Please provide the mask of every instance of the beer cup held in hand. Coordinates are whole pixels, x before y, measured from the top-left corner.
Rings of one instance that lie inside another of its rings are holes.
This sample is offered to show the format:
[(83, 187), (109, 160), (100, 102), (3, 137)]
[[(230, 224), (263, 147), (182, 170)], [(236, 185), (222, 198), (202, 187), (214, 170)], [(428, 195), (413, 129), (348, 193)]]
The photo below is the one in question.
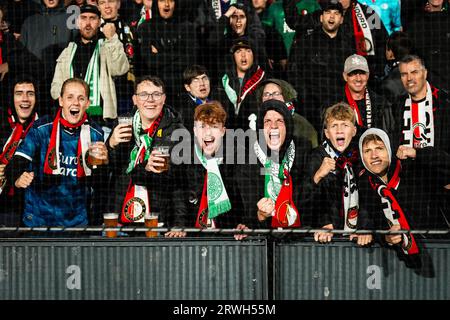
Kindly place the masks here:
[[(104, 221), (105, 227), (109, 228), (112, 227), (117, 227), (118, 225), (118, 216), (120, 216), (116, 213), (106, 213), (102, 216), (104, 217)], [(106, 231), (106, 237), (110, 238), (114, 238), (117, 237), (117, 231)]]
[(130, 116), (119, 116), (118, 119), (118, 124), (120, 125), (124, 125), (128, 127), (129, 129), (129, 136), (127, 139), (127, 141), (131, 141), (132, 135), (132, 126), (133, 118)]
[(157, 155), (160, 157), (164, 158), (164, 166), (160, 168), (162, 171), (166, 171), (169, 170), (170, 154), (170, 147), (168, 146), (159, 146), (155, 148), (159, 154)]
[(107, 160), (102, 158), (102, 149), (94, 144), (91, 144), (89, 147), (89, 152), (88, 163), (94, 168), (95, 168), (99, 165), (106, 164), (107, 162)]
[[(150, 228), (157, 228), (158, 226), (158, 214), (156, 213), (148, 213), (144, 215), (145, 227)], [(146, 237), (151, 238), (159, 236), (157, 235), (159, 234), (155, 231), (146, 231)]]

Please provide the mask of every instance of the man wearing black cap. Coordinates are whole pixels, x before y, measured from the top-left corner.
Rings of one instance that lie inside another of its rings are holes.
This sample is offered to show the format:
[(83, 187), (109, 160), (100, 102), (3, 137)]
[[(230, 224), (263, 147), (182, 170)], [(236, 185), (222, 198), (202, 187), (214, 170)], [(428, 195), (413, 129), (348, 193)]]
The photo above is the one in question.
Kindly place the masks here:
[(299, 93), (300, 97), (304, 102), (304, 106), (300, 112), (304, 116), (308, 119), (318, 132), (322, 132), (322, 122), (320, 117), (323, 109), (336, 101), (340, 98), (338, 94), (343, 85), (342, 74), (342, 67), (346, 58), (354, 52), (342, 28), (343, 19), (343, 6), (338, 2), (327, 1), (323, 6), (323, 10), (320, 16), (321, 26), (312, 33), (305, 36), (298, 45), (293, 46), (289, 62), (288, 73), (288, 79)]
[(248, 129), (256, 130), (257, 107), (255, 91), (259, 83), (264, 79), (265, 72), (256, 62), (252, 47), (247, 38), (243, 37), (234, 41), (231, 50), (233, 57), (233, 65), (225, 74), (222, 78), (222, 85), (228, 98), (227, 105), (227, 112), (230, 117), (227, 128), (234, 129), (242, 128), (244, 131)]
[(111, 120), (117, 118), (117, 101), (115, 85), (112, 77), (125, 74), (129, 69), (129, 64), (121, 42), (118, 38), (114, 24), (108, 24), (103, 27), (103, 33), (106, 39), (99, 39), (100, 13), (97, 7), (92, 5), (85, 5), (81, 7), (80, 14), (78, 18), (78, 25), (80, 33), (79, 37), (75, 42), (71, 42), (61, 54), (58, 59), (51, 88), (52, 97), (55, 99), (59, 97), (62, 85), (65, 80), (74, 77), (84, 79), (90, 87), (90, 106), (87, 112), (90, 118), (102, 125), (104, 128), (106, 138), (110, 131), (112, 125)]
[(259, 227), (286, 228), (292, 228), (301, 227), (303, 223), (303, 218), (307, 213), (309, 195), (302, 192), (302, 182), (307, 155), (311, 148), (310, 142), (304, 139), (294, 137), (293, 133), (294, 129), (293, 118), (285, 103), (274, 99), (263, 102), (258, 117), (257, 127), (259, 131), (257, 141), (249, 147), (254, 160), (255, 158), (257, 163), (251, 163), (247, 166), (238, 166), (237, 179), (241, 179), (238, 185), (244, 204), (244, 215), (254, 217), (255, 225)]

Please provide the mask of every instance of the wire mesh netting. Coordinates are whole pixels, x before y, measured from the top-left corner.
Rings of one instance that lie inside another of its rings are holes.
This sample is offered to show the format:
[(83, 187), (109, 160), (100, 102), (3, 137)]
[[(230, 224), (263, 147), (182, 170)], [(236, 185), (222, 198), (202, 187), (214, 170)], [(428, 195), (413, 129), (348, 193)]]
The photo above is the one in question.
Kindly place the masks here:
[(1, 1), (0, 6), (0, 143), (0, 236), (25, 237), (29, 234), (43, 235), (126, 237), (176, 237), (227, 234), (241, 240), (258, 233), (275, 237), (310, 236), (322, 244), (341, 237), (365, 246), (377, 241), (409, 256), (423, 252), (422, 238), (449, 238), (450, 140), (450, 105), (448, 96), (449, 36), (448, 1), (394, 0), (189, 0)]

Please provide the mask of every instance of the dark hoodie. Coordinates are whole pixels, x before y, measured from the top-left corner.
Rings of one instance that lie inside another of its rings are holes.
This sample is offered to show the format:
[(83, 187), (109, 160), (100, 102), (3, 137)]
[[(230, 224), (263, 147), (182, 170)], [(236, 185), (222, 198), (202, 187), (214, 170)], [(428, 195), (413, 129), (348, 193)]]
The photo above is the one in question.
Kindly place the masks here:
[[(387, 176), (389, 184), (397, 167), (400, 168), (398, 187), (389, 189), (398, 203), (411, 230), (449, 230), (450, 213), (445, 203), (445, 191), (443, 186), (450, 182), (450, 158), (448, 154), (432, 147), (416, 150), (416, 159), (398, 160), (395, 155), (391, 155), (391, 143), (386, 133), (379, 129), (373, 128), (368, 130), (361, 136), (359, 144), (361, 151), (364, 138), (369, 134), (375, 134), (382, 139), (391, 158)], [(369, 171), (367, 167), (359, 179), (360, 214), (368, 218), (366, 228), (377, 230), (390, 230), (390, 223), (384, 214), (384, 210), (398, 220), (401, 214), (391, 205), (392, 211), (383, 201), (393, 203), (392, 199), (382, 199), (378, 190), (387, 185), (379, 176)], [(427, 251), (423, 238), (449, 237), (448, 234), (442, 236), (436, 235), (413, 234), (418, 250), (418, 254), (406, 254), (398, 244), (394, 246), (399, 258), (404, 261), (407, 267), (413, 268), (415, 273), (425, 277), (434, 277), (433, 263)], [(380, 235), (375, 238), (382, 243), (386, 243), (384, 236)]]
[[(292, 115), (283, 102), (276, 100), (268, 100), (262, 104), (258, 117), (257, 128), (260, 135), (257, 142), (261, 147), (262, 151), (267, 149), (267, 156), (272, 158), (277, 162), (283, 159), (290, 144), (293, 140), (295, 147), (295, 158), (289, 175), (292, 177), (293, 191), (293, 201), (299, 212), (301, 224), (304, 225), (304, 216), (308, 215), (306, 211), (308, 207), (309, 195), (303, 191), (303, 187), (302, 183), (307, 155), (311, 148), (311, 143), (300, 137), (293, 137), (294, 128)], [(246, 216), (254, 217), (252, 227), (266, 228), (270, 228), (271, 222), (270, 218), (261, 223), (257, 220), (257, 204), (259, 200), (265, 197), (265, 176), (260, 172), (265, 166), (259, 162), (256, 156), (253, 143), (250, 141), (247, 152), (250, 156), (248, 166), (242, 166), (238, 168), (238, 172), (236, 177), (240, 193), (244, 202), (244, 208)], [(279, 113), (283, 116), (286, 128), (286, 135), (285, 140), (279, 152), (271, 152), (266, 143), (263, 132), (264, 124), (264, 117), (269, 110), (273, 110)]]
[[(247, 21), (246, 28), (243, 35), (239, 36), (232, 29), (230, 25), (230, 19), (223, 14), (217, 21), (214, 17), (210, 19), (211, 23), (206, 29), (206, 39), (205, 44), (208, 55), (206, 57), (208, 60), (206, 64), (212, 75), (221, 74), (225, 71), (224, 67), (229, 64), (227, 57), (230, 49), (234, 41), (242, 36), (248, 38), (251, 43), (255, 58), (264, 69), (266, 66), (267, 56), (265, 46), (265, 33), (258, 16), (252, 6), (243, 3), (239, 1), (232, 6), (244, 11)], [(209, 15), (214, 15), (212, 11)], [(213, 77), (214, 81), (218, 80)]]
[[(442, 202), (444, 198), (444, 185), (450, 183), (450, 156), (436, 148), (429, 147), (421, 149), (416, 149), (416, 156), (415, 161), (409, 158), (401, 161), (400, 184), (393, 192), (405, 215), (411, 229), (425, 230), (430, 229), (448, 229), (449, 225), (445, 220), (450, 221), (450, 213), (442, 208)], [(389, 224), (383, 213), (384, 205), (381, 201), (381, 197), (373, 186), (378, 185), (385, 185), (381, 178), (367, 169), (366, 163), (362, 161), (366, 169), (359, 179), (360, 211), (366, 211), (370, 220), (369, 226), (375, 229), (390, 229)], [(362, 159), (362, 142), (367, 135), (374, 134), (381, 137), (387, 149), (391, 150), (391, 144), (385, 132), (379, 129), (373, 128), (368, 130), (361, 136), (359, 144)], [(393, 149), (388, 170), (388, 182), (392, 177), (398, 161)]]
[[(221, 87), (225, 90), (225, 94), (228, 96), (223, 103), (228, 115), (228, 118), (226, 127), (230, 129), (243, 129), (244, 131), (250, 129), (254, 130), (255, 121), (258, 113), (258, 107), (256, 95), (256, 90), (259, 84), (265, 77), (266, 73), (264, 69), (258, 65), (258, 61), (254, 54), (254, 60), (252, 65), (246, 72), (241, 84), (238, 77), (236, 69), (236, 65), (233, 53), (228, 53), (229, 59), (232, 63), (228, 68), (226, 72), (221, 79)], [(238, 97), (238, 101), (241, 102), (237, 113), (236, 111), (235, 104), (230, 100), (230, 87)], [(225, 75), (229, 80), (229, 89), (225, 84)], [(244, 99), (240, 99), (247, 90), (249, 89)]]
[[(111, 184), (113, 196), (109, 198), (111, 201), (108, 206), (111, 212), (121, 212), (124, 200), (131, 177), (134, 184), (146, 186), (149, 192), (150, 211), (155, 212), (159, 212), (159, 222), (163, 222), (165, 227), (179, 226), (183, 225), (186, 214), (185, 201), (185, 190), (181, 190), (181, 185), (179, 182), (184, 173), (179, 171), (177, 166), (171, 163), (169, 171), (158, 174), (145, 170), (146, 162), (137, 166), (127, 176), (126, 171), (130, 158), (130, 153), (134, 146), (134, 139), (132, 143), (120, 143), (114, 150), (108, 147), (110, 160), (109, 167), (111, 171)], [(178, 142), (169, 140), (172, 134), (176, 129), (185, 129), (182, 124), (181, 118), (177, 112), (168, 105), (164, 105), (163, 110), (164, 114), (153, 141), (152, 148), (162, 145), (170, 144), (171, 148)], [(109, 146), (109, 140), (105, 143)]]
[[(223, 138), (221, 147), (216, 154), (217, 157), (223, 157), (223, 161), (219, 164), (219, 168), (224, 186), (231, 204), (231, 210), (224, 213), (216, 217), (214, 221), (216, 228), (234, 228), (239, 224), (244, 224), (248, 226), (252, 224), (252, 216), (246, 215), (243, 209), (242, 198), (238, 191), (238, 179), (236, 179), (236, 172), (239, 167), (245, 167), (245, 164), (237, 164), (238, 157), (245, 151), (241, 146), (232, 144), (233, 148), (226, 143), (232, 143), (227, 138), (227, 134)], [(194, 227), (198, 213), (202, 197), (205, 178), (207, 172), (206, 168), (202, 165), (195, 154), (194, 143), (198, 144), (196, 138), (193, 136), (194, 142), (191, 151), (191, 163), (182, 166), (188, 178), (184, 183), (186, 186), (184, 189), (187, 196), (186, 201), (188, 209), (188, 213), (185, 224), (186, 227)]]

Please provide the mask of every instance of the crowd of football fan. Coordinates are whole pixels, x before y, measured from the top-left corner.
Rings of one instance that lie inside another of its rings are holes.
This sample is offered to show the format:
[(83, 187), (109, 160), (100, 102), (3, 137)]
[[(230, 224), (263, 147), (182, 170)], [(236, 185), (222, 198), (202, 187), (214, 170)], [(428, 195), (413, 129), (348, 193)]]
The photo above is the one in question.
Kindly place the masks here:
[[(345, 230), (343, 235), (363, 247), (379, 240), (410, 256), (421, 252), (421, 236), (408, 233), (380, 236), (355, 230), (449, 230), (450, 221), (450, 104), (448, 94), (450, 52), (449, 1), (437, 0), (125, 0), (0, 0), (0, 226), (81, 226), (102, 224), (103, 212), (118, 212), (121, 226), (143, 223), (145, 214), (157, 211), (163, 227), (232, 228), (315, 228), (314, 239), (323, 243), (333, 241), (332, 229)], [(186, 231), (168, 230), (165, 237), (186, 237)], [(170, 147), (169, 167), (161, 147)], [(238, 241), (247, 237), (243, 234), (235, 234)]]

